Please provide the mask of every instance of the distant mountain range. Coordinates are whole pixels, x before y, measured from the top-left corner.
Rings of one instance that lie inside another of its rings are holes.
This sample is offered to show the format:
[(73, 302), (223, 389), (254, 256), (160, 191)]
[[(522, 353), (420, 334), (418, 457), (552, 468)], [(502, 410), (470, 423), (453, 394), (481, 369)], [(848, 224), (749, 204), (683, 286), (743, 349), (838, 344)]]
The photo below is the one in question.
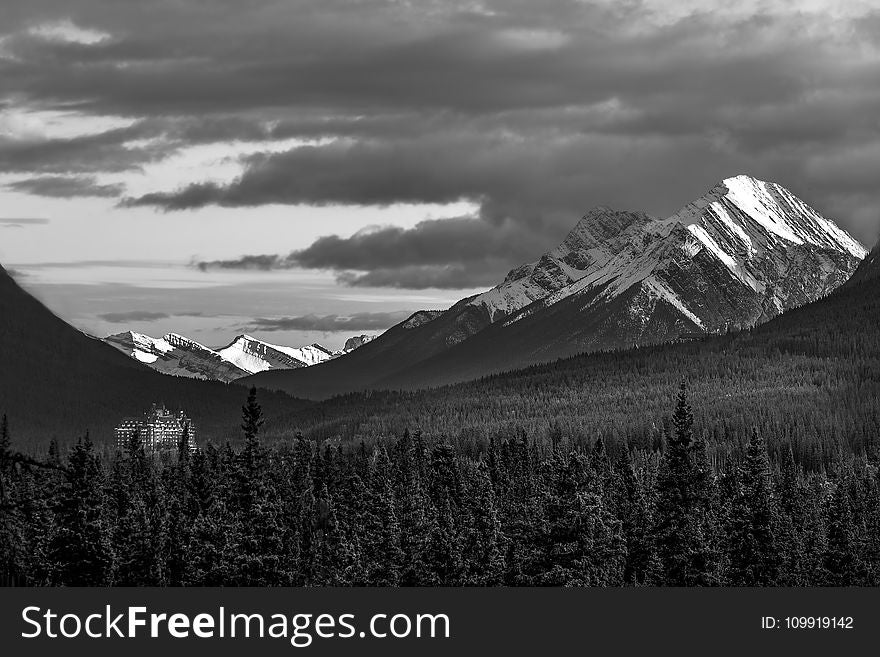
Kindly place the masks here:
[(460, 381), (585, 352), (651, 344), (750, 327), (823, 296), (845, 283), (868, 252), (855, 239), (782, 186), (747, 176), (730, 177), (664, 220), (639, 212), (595, 208), (586, 214), (560, 245), (535, 261), (513, 269), (499, 285), (484, 293), (462, 300), (443, 313), (419, 312), (351, 355), (303, 370), (262, 372), (244, 381), (313, 398), (370, 388), (412, 388)]
[(103, 341), (160, 373), (191, 378), (229, 382), (266, 370), (287, 370), (311, 366), (346, 354), (370, 341), (375, 336), (363, 335), (349, 338), (342, 350), (332, 351), (317, 343), (302, 347), (291, 347), (271, 344), (248, 335), (239, 335), (227, 346), (217, 349), (212, 349), (184, 336), (174, 333), (167, 334), (160, 339), (136, 332), (128, 331), (106, 337)]
[[(219, 444), (240, 437), (240, 407), (248, 392), (244, 387), (217, 382), (165, 376), (149, 369), (145, 364), (124, 355), (101, 340), (88, 336), (64, 322), (24, 290), (0, 266), (0, 414), (7, 414), (14, 446), (32, 451), (43, 450), (53, 438), (68, 444), (88, 431), (97, 443), (113, 444), (113, 428), (124, 416), (139, 415), (155, 402), (164, 403), (171, 409), (184, 409), (197, 425), (200, 439), (210, 439)], [(259, 399), (269, 419), (296, 410), (309, 403), (282, 394), (263, 391)]]

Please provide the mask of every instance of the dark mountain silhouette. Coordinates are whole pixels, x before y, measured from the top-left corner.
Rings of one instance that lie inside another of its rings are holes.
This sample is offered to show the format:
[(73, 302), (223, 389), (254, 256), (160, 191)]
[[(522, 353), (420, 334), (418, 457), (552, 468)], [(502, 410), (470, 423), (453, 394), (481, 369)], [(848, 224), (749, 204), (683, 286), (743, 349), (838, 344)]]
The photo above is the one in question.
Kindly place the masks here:
[[(216, 442), (237, 437), (241, 404), (248, 393), (243, 387), (167, 376), (153, 371), (99, 340), (86, 335), (67, 324), (25, 291), (0, 266), (0, 412), (8, 415), (12, 438), (18, 446), (34, 448), (47, 445), (52, 438), (66, 444), (87, 431), (97, 443), (110, 443), (113, 437), (113, 428), (123, 416), (138, 415), (154, 402), (163, 402), (170, 407), (185, 409), (197, 425), (199, 439), (211, 438)], [(267, 393), (260, 398), (269, 415), (301, 408), (304, 402), (280, 393)]]

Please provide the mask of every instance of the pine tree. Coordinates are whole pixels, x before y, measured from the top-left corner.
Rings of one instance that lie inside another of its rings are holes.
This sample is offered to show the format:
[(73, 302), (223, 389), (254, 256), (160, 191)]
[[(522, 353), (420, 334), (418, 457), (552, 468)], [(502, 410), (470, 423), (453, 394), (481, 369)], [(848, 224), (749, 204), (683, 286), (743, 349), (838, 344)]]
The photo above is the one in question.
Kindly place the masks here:
[(400, 586), (416, 586), (428, 584), (432, 579), (426, 562), (428, 546), (429, 524), (426, 515), (429, 502), (425, 488), (424, 469), (419, 464), (424, 454), (419, 455), (421, 435), (416, 442), (406, 430), (403, 437), (396, 443), (394, 451), (395, 493), (400, 529), (400, 546), (402, 554)]
[(289, 484), (290, 490), (284, 514), (289, 530), (286, 540), (291, 557), (291, 574), (294, 585), (310, 585), (315, 579), (314, 541), (316, 510), (317, 503), (313, 475), (313, 466), (314, 456), (311, 444), (302, 434), (297, 434), (293, 454), (293, 465)]
[(850, 482), (851, 473), (846, 469), (838, 478), (828, 511), (828, 539), (824, 564), (827, 575), (826, 584), (834, 586), (853, 586), (863, 581), (865, 576), (862, 554), (862, 542), (848, 486)]
[(706, 532), (705, 477), (701, 467), (696, 466), (692, 447), (693, 437), (693, 415), (687, 399), (687, 388), (684, 382), (680, 386), (673, 418), (674, 433), (667, 437), (660, 473), (657, 483), (657, 520), (654, 533), (659, 558), (662, 565), (664, 584), (676, 586), (697, 586), (711, 584), (713, 567), (709, 542)]
[(428, 517), (428, 541), (425, 560), (430, 579), (424, 584), (434, 586), (461, 586), (464, 573), (463, 545), (458, 529), (452, 505), (447, 497), (438, 508), (434, 503)]
[(187, 549), (191, 539), (192, 521), (198, 514), (198, 503), (194, 494), (193, 473), (193, 455), (189, 438), (189, 426), (185, 424), (177, 449), (177, 462), (171, 467), (166, 468), (164, 486), (167, 523), (167, 539), (164, 548), (166, 555), (166, 575), (170, 585), (181, 586), (186, 582), (189, 557)]
[(11, 451), (7, 417), (4, 413), (0, 422), (0, 585), (13, 585), (17, 583), (20, 575), (19, 563), (22, 556), (20, 552), (22, 542), (23, 526), (21, 515), (21, 510), (16, 503), (13, 478), (15, 474)]
[(495, 586), (502, 584), (505, 570), (505, 556), (507, 548), (496, 506), (496, 502), (488, 467), (481, 463), (475, 476), (476, 482), (476, 506), (473, 512), (472, 545), (470, 585)]
[(52, 467), (39, 467), (32, 470), (25, 470), (15, 488), (15, 507), (20, 519), (17, 537), (18, 542), (16, 565), (20, 579), (11, 583), (35, 586), (46, 586), (51, 584), (52, 574), (55, 570), (50, 550), (50, 545), (56, 529), (56, 521), (52, 506), (59, 488), (59, 479), (60, 471)]
[(112, 538), (114, 558), (114, 584), (126, 586), (162, 585), (166, 583), (165, 562), (166, 515), (168, 508), (156, 474), (154, 460), (146, 455), (139, 436), (136, 432), (127, 443), (125, 454), (120, 456), (113, 465), (110, 478), (110, 490), (113, 503), (113, 531), (109, 533)]
[(257, 400), (257, 387), (251, 387), (245, 404), (242, 408), (242, 421), (241, 428), (244, 433), (245, 445), (243, 454), (247, 470), (251, 473), (255, 473), (259, 466), (259, 462), (263, 455), (259, 437), (259, 433), (264, 421), (262, 415), (262, 409)]
[(627, 549), (624, 577), (625, 583), (633, 585), (641, 585), (652, 584), (654, 575), (652, 559), (654, 552), (651, 533), (651, 513), (649, 497), (637, 477), (634, 464), (629, 454), (623, 453), (615, 468), (614, 491), (618, 516), (621, 520), (623, 533)]
[(732, 584), (746, 586), (770, 586), (776, 582), (778, 570), (777, 547), (774, 532), (774, 512), (770, 481), (770, 468), (765, 442), (756, 429), (748, 445), (744, 462), (739, 472), (740, 489), (733, 505), (731, 541), (732, 548), (730, 570)]
[(625, 564), (625, 544), (620, 520), (614, 515), (606, 501), (600, 474), (592, 469), (593, 460), (579, 454), (563, 455), (558, 453), (545, 463), (542, 474), (542, 495), (545, 522), (541, 534), (541, 549), (543, 553), (536, 579), (536, 584), (559, 586), (612, 586), (622, 584)]
[(105, 499), (103, 490), (104, 478), (100, 460), (93, 452), (91, 440), (87, 436), (83, 439), (78, 440), (72, 451), (57, 506), (58, 530), (52, 545), (53, 557), (59, 568), (53, 580), (56, 584), (87, 586), (105, 586), (110, 580), (112, 557), (107, 523), (104, 515)]
[(374, 509), (368, 525), (371, 529), (371, 549), (373, 557), (370, 562), (370, 578), (375, 585), (384, 586), (395, 586), (399, 584), (403, 562), (403, 552), (400, 546), (401, 534), (396, 502), (392, 486), (390, 462), (385, 448), (379, 448), (371, 475), (370, 498)]

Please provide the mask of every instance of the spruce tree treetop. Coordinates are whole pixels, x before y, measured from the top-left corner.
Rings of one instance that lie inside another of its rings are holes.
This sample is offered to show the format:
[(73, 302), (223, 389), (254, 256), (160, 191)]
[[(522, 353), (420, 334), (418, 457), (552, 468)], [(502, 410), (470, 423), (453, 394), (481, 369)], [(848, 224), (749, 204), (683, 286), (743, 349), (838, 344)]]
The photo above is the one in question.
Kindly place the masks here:
[(242, 408), (242, 423), (241, 427), (244, 432), (246, 440), (250, 442), (256, 438), (263, 423), (262, 410), (260, 405), (257, 400), (257, 391), (256, 387), (251, 387), (246, 403)]
[(680, 385), (677, 397), (675, 410), (673, 416), (673, 424), (675, 428), (674, 440), (678, 442), (680, 446), (685, 447), (689, 446), (691, 442), (693, 434), (693, 417), (691, 407), (688, 401), (687, 394), (687, 385), (684, 380)]

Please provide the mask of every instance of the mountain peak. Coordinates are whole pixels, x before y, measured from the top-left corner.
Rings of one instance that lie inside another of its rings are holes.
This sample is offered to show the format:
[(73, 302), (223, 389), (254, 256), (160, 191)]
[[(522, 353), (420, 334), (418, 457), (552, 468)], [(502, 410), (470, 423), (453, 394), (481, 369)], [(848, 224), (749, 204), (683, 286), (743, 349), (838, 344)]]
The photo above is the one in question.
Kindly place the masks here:
[[(846, 252), (853, 257), (861, 259), (867, 252), (858, 241), (778, 183), (763, 181), (743, 173), (723, 180), (703, 195), (687, 204), (669, 219), (687, 226), (707, 248), (715, 250), (750, 252), (771, 250), (786, 245), (807, 246)], [(719, 244), (715, 237), (719, 237), (724, 244)]]
[[(726, 326), (724, 317), (737, 315), (736, 325), (749, 325), (833, 290), (846, 279), (866, 252), (856, 240), (782, 186), (744, 174), (726, 178), (664, 220), (638, 211), (619, 211), (600, 205), (589, 210), (559, 245), (534, 262), (512, 269), (500, 285), (467, 301), (467, 305), (485, 309), (488, 324), (503, 319), (506, 325), (569, 297), (598, 294), (605, 303), (629, 291), (644, 293), (643, 307), (632, 312), (645, 322), (660, 298), (689, 322), (710, 332)], [(727, 310), (715, 309), (719, 301), (705, 295), (728, 277)], [(751, 309), (743, 310), (744, 298), (754, 295)]]

